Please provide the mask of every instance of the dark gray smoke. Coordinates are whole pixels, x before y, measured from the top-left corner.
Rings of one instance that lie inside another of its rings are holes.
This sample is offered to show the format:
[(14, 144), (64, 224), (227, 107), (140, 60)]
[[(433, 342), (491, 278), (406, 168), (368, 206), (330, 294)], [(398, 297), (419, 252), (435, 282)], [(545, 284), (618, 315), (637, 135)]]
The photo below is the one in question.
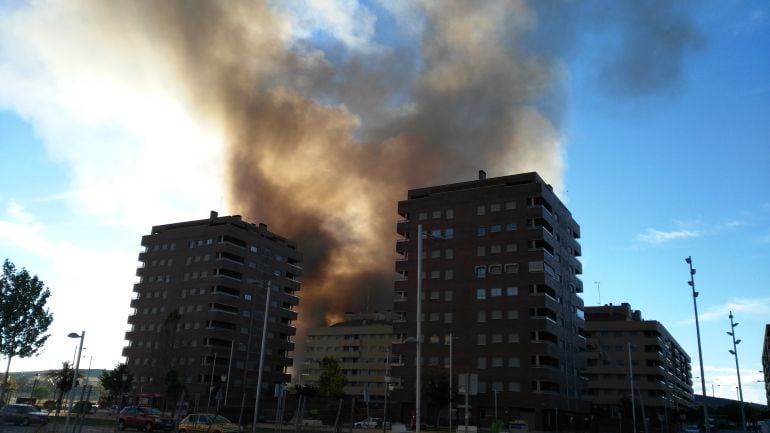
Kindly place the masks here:
[[(579, 34), (606, 29), (613, 42), (598, 56), (597, 73), (609, 93), (634, 97), (674, 86), (681, 77), (682, 60), (701, 40), (680, 3), (642, 0), (589, 3), (566, 1), (490, 1), (422, 2), (413, 4), (419, 30), (410, 36), (390, 35), (394, 43), (357, 51), (327, 38), (292, 40), (295, 24), (286, 14), (258, 1), (145, 1), (77, 2), (84, 25), (92, 26), (124, 56), (139, 75), (160, 69), (170, 78), (167, 88), (205, 123), (222, 134), (226, 143), (227, 199), (232, 210), (250, 220), (266, 222), (273, 231), (297, 241), (306, 258), (300, 314), (301, 327), (337, 320), (348, 310), (368, 309), (381, 311), (390, 308), (395, 240), (396, 201), (405, 197), (407, 188), (471, 179), (478, 169), (484, 168), (493, 176), (535, 169), (560, 191), (564, 168), (560, 122), (564, 107), (564, 59), (579, 52)], [(391, 16), (391, 22), (400, 23), (400, 16)]]

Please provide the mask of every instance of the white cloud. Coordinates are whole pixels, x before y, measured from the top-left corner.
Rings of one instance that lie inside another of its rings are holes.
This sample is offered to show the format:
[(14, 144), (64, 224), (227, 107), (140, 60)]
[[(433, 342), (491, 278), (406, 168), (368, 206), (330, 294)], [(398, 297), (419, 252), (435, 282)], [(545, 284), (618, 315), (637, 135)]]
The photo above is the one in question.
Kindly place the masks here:
[[(711, 307), (699, 314), (699, 321), (726, 320), (731, 311), (734, 313), (742, 313), (741, 316), (752, 315), (756, 315), (762, 318), (766, 317), (768, 309), (770, 311), (770, 297), (765, 297), (761, 298), (735, 298), (724, 304), (715, 307)], [(695, 322), (693, 318), (678, 322), (682, 324), (690, 324)]]
[(24, 223), (0, 220), (0, 245), (9, 244), (18, 254), (22, 249), (39, 257), (35, 267), (27, 269), (42, 278), (51, 293), (47, 306), (54, 316), (54, 320), (48, 331), (50, 336), (40, 356), (30, 359), (15, 359), (11, 366), (13, 371), (57, 368), (64, 361), (71, 361), (70, 355), (71, 347), (74, 343), (66, 337), (69, 332), (87, 331), (84, 355), (93, 357), (95, 367), (112, 367), (119, 359), (124, 343), (124, 325), (130, 311), (129, 305), (132, 295), (131, 282), (135, 280), (134, 271), (137, 262), (134, 250), (116, 245), (117, 250), (101, 249), (85, 249), (65, 240), (53, 240), (57, 234), (35, 220), (34, 215), (26, 214), (28, 220)]
[[(706, 383), (706, 392), (710, 397), (712, 394), (716, 397), (737, 400), (736, 391), (738, 383), (735, 366), (721, 367), (710, 365), (705, 365), (704, 368)], [(749, 368), (744, 364), (741, 369), (741, 378), (744, 401), (753, 402), (765, 404), (764, 384), (756, 382), (763, 379), (762, 374), (757, 372), (758, 368)], [(701, 394), (701, 382), (698, 375), (697, 369), (694, 367), (693, 372), (694, 377), (693, 382), (693, 388), (696, 394)]]
[(6, 209), (6, 216), (13, 221), (21, 223), (31, 223), (34, 218), (31, 214), (25, 211), (19, 203), (14, 200), (11, 200), (8, 205)]
[(662, 231), (652, 228), (648, 228), (645, 232), (637, 235), (635, 239), (642, 242), (653, 244), (660, 244), (676, 240), (692, 238), (700, 236), (700, 232), (692, 230), (686, 230)]
[[(218, 127), (196, 117), (184, 104), (184, 94), (166, 63), (157, 59), (157, 53), (135, 47), (130, 56), (126, 56), (119, 41), (104, 34), (86, 8), (67, 2), (38, 2), (0, 15), (0, 83), (0, 105), (17, 113), (31, 124), (45, 146), (48, 156), (71, 170), (72, 185), (61, 186), (69, 192), (63, 197), (72, 208), (91, 216), (145, 230), (154, 223), (188, 217), (194, 213), (204, 215), (220, 202), (220, 186), (223, 175), (222, 159), (223, 143)], [(141, 73), (137, 73), (137, 64), (142, 64)]]
[(377, 17), (366, 7), (355, 0), (305, 0), (297, 2), (277, 2), (273, 5), (288, 12), (288, 17), (296, 22), (291, 26), (295, 38), (313, 38), (315, 32), (324, 32), (346, 45), (349, 49), (366, 52), (382, 48), (373, 41)]

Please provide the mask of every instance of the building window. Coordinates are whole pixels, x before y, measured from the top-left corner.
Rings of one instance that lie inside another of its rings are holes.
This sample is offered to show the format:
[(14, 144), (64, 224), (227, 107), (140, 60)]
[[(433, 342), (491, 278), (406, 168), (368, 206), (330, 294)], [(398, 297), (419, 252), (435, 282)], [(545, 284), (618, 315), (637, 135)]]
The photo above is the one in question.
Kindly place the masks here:
[(505, 264), (505, 273), (508, 274), (513, 274), (518, 273), (519, 267), (518, 263), (508, 263), (510, 264)]
[(478, 300), (482, 300), (486, 299), (486, 289), (482, 288), (478, 288), (476, 294), (476, 299)]
[(491, 342), (494, 343), (502, 343), (503, 341), (502, 334), (492, 334), (491, 337)]
[(519, 318), (518, 310), (508, 310), (507, 313), (507, 319), (514, 320)]
[(520, 367), (520, 358), (518, 357), (509, 357), (508, 360), (508, 367), (517, 368), (515, 367)]
[(482, 311), (478, 311), (480, 312), (477, 312), (477, 322), (481, 323), (486, 322), (486, 312)]
[(435, 312), (431, 313), (430, 312), (429, 320), (433, 322), (439, 321), (439, 313)]
[(501, 205), (498, 203), (494, 204), (491, 204), (490, 207), (490, 212), (497, 212), (501, 210)]
[(503, 358), (501, 357), (492, 357), (491, 360), (491, 367), (502, 367), (503, 365)]
[(453, 239), (454, 235), (454, 231), (453, 228), (448, 228), (444, 230), (444, 238), (447, 239)]
[(418, 220), (425, 220), (429, 217), (428, 216), (427, 212), (422, 212), (418, 214)]
[(441, 216), (442, 212), (439, 210), (432, 212), (432, 218), (436, 219), (441, 218)]
[(489, 265), (489, 273), (492, 275), (500, 275), (502, 272), (503, 267), (499, 264), (493, 264)]
[(440, 342), (440, 340), (439, 336), (435, 335), (434, 335), (429, 338), (429, 343), (431, 343), (435, 344)]
[(430, 294), (430, 299), (432, 300), (436, 300), (440, 299), (440, 292), (438, 291), (431, 291)]
[(441, 230), (439, 229), (435, 229), (430, 231), (430, 236), (436, 238), (441, 238)]
[(487, 362), (486, 361), (486, 357), (478, 357), (477, 360), (477, 369), (486, 369)]
[(439, 270), (432, 270), (430, 273), (430, 278), (433, 279), (439, 279), (441, 276), (441, 271)]
[(528, 262), (528, 269), (530, 273), (539, 273), (543, 272), (544, 268), (544, 264), (543, 261), (530, 261), (532, 262)]
[(477, 236), (481, 237), (486, 235), (486, 227), (482, 226), (478, 226), (480, 227), (477, 227), (477, 233), (476, 231)]
[(517, 230), (517, 224), (515, 223), (507, 223), (506, 226), (506, 231), (513, 231)]
[(444, 300), (447, 301), (452, 301), (453, 299), (453, 291), (450, 290), (446, 290), (444, 293)]
[(490, 291), (490, 297), (497, 297), (502, 296), (502, 289), (500, 288), (491, 288)]
[(477, 337), (477, 345), (486, 345), (486, 334), (478, 334)]
[(453, 315), (451, 312), (447, 312), (445, 313), (444, 314), (444, 323), (452, 323), (453, 319)]
[(518, 296), (518, 287), (507, 287), (506, 290), (506, 296)]
[(447, 219), (452, 219), (454, 215), (453, 214), (453, 209), (447, 209), (445, 213), (446, 220)]
[(474, 269), (475, 274), (477, 278), (485, 278), (486, 276), (486, 266), (476, 266)]
[(507, 337), (507, 342), (510, 343), (519, 343), (519, 334), (517, 333), (509, 333)]
[(510, 244), (506, 244), (506, 252), (516, 252), (517, 250), (517, 245), (514, 243), (508, 243)]
[(490, 253), (492, 254), (496, 254), (501, 252), (501, 246), (499, 245), (491, 245), (490, 248)]
[(448, 259), (453, 259), (453, 249), (446, 249), (445, 252), (445, 258)]
[(432, 250), (431, 253), (431, 258), (440, 258), (441, 252), (441, 250)]
[(477, 207), (477, 215), (485, 215), (485, 206), (483, 205), (481, 205)]
[(451, 269), (447, 269), (449, 270), (445, 270), (445, 280), (452, 280), (453, 278), (453, 270)]
[(496, 310), (491, 312), (491, 319), (494, 320), (498, 320), (502, 319), (502, 313), (500, 310)]
[(492, 233), (496, 233), (501, 231), (501, 225), (497, 224), (495, 224), (490, 227), (490, 232)]
[(485, 256), (486, 248), (485, 246), (481, 246), (477, 247), (477, 256)]
[(521, 391), (521, 387), (519, 382), (509, 382), (508, 387), (508, 391), (511, 392), (519, 392)]

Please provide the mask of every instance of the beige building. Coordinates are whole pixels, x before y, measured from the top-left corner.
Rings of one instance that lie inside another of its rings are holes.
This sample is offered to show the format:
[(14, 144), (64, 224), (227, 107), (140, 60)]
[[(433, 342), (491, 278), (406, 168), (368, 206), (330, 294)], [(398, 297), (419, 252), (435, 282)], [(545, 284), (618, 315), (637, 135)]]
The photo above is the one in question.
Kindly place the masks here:
[(320, 373), (320, 361), (327, 356), (337, 360), (348, 382), (345, 393), (363, 397), (366, 391), (372, 400), (380, 400), (384, 397), (390, 346), (393, 339), (393, 328), (388, 315), (379, 313), (363, 313), (357, 314), (347, 313), (344, 321), (327, 327), (308, 328), (306, 343), (306, 352), (302, 383), (306, 385), (317, 385)]

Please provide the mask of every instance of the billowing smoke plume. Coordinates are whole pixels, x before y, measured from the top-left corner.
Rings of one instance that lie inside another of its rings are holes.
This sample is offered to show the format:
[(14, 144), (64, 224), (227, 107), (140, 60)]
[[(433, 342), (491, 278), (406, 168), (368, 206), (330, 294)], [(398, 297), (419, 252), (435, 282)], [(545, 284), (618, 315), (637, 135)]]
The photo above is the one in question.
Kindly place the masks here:
[[(611, 18), (615, 50), (598, 62), (597, 72), (618, 94), (639, 96), (677, 81), (682, 56), (694, 45), (697, 33), (681, 11), (675, 11), (664, 1), (633, 0), (613, 3), (610, 13), (587, 2), (503, 0), (475, 1), (372, 2), (371, 8), (351, 2), (278, 2), (274, 5), (253, 1), (141, 1), (76, 2), (72, 10), (79, 19), (76, 31), (84, 31), (100, 47), (113, 47), (126, 74), (140, 81), (162, 69), (168, 91), (194, 113), (202, 126), (224, 136), (229, 209), (252, 221), (266, 222), (274, 232), (297, 241), (306, 258), (300, 316), (305, 326), (338, 319), (346, 310), (384, 310), (390, 308), (395, 240), (396, 202), (405, 197), (407, 188), (472, 179), (482, 167), (493, 176), (535, 170), (561, 191), (563, 180), (563, 139), (558, 130), (564, 104), (562, 59), (575, 48), (574, 37), (604, 18)], [(299, 11), (326, 12), (325, 27)], [(53, 1), (53, 9), (65, 7)]]

